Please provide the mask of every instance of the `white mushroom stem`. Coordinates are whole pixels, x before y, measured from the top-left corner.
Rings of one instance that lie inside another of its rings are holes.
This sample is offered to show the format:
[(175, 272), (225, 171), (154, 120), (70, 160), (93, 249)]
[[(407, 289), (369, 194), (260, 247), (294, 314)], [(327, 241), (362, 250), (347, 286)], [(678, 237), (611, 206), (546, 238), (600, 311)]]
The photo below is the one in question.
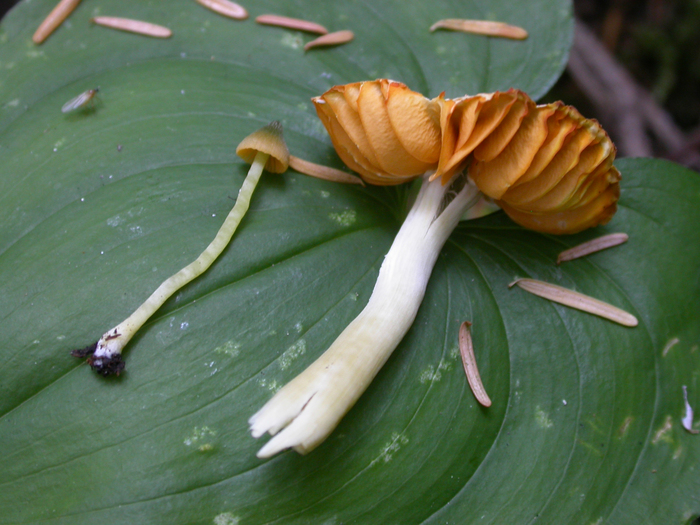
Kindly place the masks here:
[(450, 188), (437, 181), (429, 183), (426, 175), (419, 193), (382, 264), (373, 292), (365, 308), (344, 330), (326, 352), (303, 372), (284, 387), (249, 420), (253, 437), (261, 437), (266, 431), (275, 436), (256, 454), (261, 458), (269, 457), (287, 448), (292, 448), (301, 453), (307, 453), (324, 441), (368, 386), (412, 325), (425, 293), (426, 287), (436, 260), (444, 244), (465, 211), (479, 196), (478, 189), (468, 181), (446, 206), (445, 201)]
[(99, 371), (107, 367), (105, 372), (110, 374), (109, 363), (119, 357), (124, 347), (149, 318), (178, 290), (206, 271), (227, 246), (249, 207), (250, 201), (269, 157), (267, 153), (258, 152), (240, 189), (234, 206), (213, 240), (197, 259), (164, 281), (141, 306), (140, 306), (123, 322), (106, 332), (97, 343), (94, 353), (90, 360), (91, 366)]

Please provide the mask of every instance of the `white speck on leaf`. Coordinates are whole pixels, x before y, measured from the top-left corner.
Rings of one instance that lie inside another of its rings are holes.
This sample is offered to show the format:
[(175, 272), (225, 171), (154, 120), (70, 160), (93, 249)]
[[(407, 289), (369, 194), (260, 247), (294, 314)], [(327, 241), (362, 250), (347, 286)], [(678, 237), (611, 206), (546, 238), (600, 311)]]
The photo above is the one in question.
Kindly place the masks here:
[(656, 445), (660, 441), (668, 443), (672, 443), (673, 440), (670, 434), (669, 434), (672, 429), (672, 417), (668, 415), (663, 425), (656, 432), (652, 440), (652, 444)]
[(239, 518), (234, 515), (230, 512), (224, 512), (214, 517), (213, 521), (214, 525), (239, 525)]
[(442, 378), (442, 372), (446, 372), (452, 370), (452, 363), (443, 359), (441, 359), (437, 366), (430, 365), (422, 371), (419, 379), (422, 384), (429, 382), (439, 382)]
[(300, 339), (291, 346), (280, 356), (279, 361), (280, 368), (284, 370), (290, 366), (294, 360), (295, 360), (306, 352), (306, 343), (304, 339)]
[(235, 357), (239, 356), (241, 344), (232, 340), (230, 340), (225, 343), (214, 350), (214, 352), (219, 353), (225, 354), (231, 357)]
[(348, 227), (355, 223), (357, 218), (357, 214), (355, 210), (348, 210), (338, 213), (330, 213), (329, 218), (344, 227)]
[(278, 391), (281, 387), (276, 380), (272, 380), (268, 381), (267, 378), (263, 378), (258, 381), (259, 385), (264, 388), (274, 393)]
[(283, 46), (288, 47), (294, 49), (299, 49), (303, 47), (303, 41), (301, 37), (297, 35), (290, 33), (286, 32), (280, 41)]
[(535, 419), (538, 425), (543, 428), (550, 428), (554, 425), (548, 414), (545, 411), (544, 412), (538, 404), (535, 408)]
[(370, 463), (371, 466), (379, 462), (387, 463), (392, 460), (394, 456), (401, 448), (409, 443), (408, 437), (404, 433), (393, 432), (389, 441), (384, 446), (381, 451), (379, 456)]
[(680, 342), (680, 340), (676, 337), (674, 337), (667, 342), (663, 350), (662, 351), (662, 357), (666, 357), (668, 353), (674, 346)]
[(217, 432), (206, 426), (194, 427), (192, 435), (186, 438), (183, 442), (187, 447), (196, 446), (201, 451), (209, 451), (213, 449), (213, 445), (207, 441), (216, 436)]

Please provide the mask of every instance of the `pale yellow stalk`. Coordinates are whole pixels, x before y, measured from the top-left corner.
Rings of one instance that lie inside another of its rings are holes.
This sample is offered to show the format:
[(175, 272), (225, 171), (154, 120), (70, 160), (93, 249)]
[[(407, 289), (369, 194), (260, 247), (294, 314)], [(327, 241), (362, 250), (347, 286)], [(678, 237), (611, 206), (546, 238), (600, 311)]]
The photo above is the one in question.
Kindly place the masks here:
[(326, 352), (303, 372), (284, 387), (258, 412), (249, 421), (253, 437), (261, 437), (266, 431), (275, 436), (258, 452), (258, 457), (269, 457), (289, 447), (301, 453), (309, 452), (324, 441), (365, 390), (412, 325), (424, 295), (428, 281), (439, 252), (465, 210), (474, 200), (479, 191), (468, 182), (443, 211), (443, 200), (450, 188), (437, 182), (429, 183), (426, 176), (415, 203), (407, 216), (382, 264), (374, 290), (365, 308), (344, 330)]
[(164, 281), (141, 306), (124, 321), (105, 333), (98, 342), (93, 355), (89, 360), (93, 368), (104, 373), (119, 373), (124, 365), (110, 365), (113, 360), (120, 360), (121, 352), (124, 347), (149, 318), (178, 290), (208, 269), (229, 243), (241, 220), (248, 210), (252, 195), (270, 155), (266, 153), (258, 152), (240, 189), (236, 202), (214, 239), (197, 259)]

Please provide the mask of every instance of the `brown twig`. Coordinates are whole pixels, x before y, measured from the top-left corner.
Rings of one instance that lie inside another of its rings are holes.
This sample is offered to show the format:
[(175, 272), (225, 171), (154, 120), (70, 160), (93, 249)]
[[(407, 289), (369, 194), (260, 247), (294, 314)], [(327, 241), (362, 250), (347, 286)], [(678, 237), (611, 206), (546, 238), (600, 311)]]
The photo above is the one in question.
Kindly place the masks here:
[(569, 57), (568, 71), (579, 86), (600, 111), (601, 119), (613, 136), (622, 156), (653, 156), (653, 148), (649, 133), (667, 150), (666, 156), (700, 170), (700, 154), (691, 147), (687, 138), (671, 117), (653, 98), (644, 88), (639, 85), (618, 61), (610, 53), (595, 35), (582, 22), (576, 21), (574, 43)]

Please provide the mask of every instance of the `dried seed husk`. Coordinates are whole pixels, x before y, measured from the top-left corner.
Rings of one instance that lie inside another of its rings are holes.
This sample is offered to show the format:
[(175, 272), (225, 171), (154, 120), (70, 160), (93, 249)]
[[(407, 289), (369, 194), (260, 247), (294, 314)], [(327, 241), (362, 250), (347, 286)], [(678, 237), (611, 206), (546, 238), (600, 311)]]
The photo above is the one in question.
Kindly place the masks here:
[(347, 30), (343, 30), (323, 35), (311, 41), (304, 45), (304, 50), (307, 51), (315, 47), (330, 46), (344, 44), (350, 42), (354, 39), (354, 32)]
[(459, 344), (460, 352), (465, 372), (471, 389), (475, 397), (480, 404), (486, 407), (490, 407), (492, 403), (482, 383), (475, 358), (470, 330), (471, 323), (465, 320), (460, 327), (459, 334)]
[(117, 17), (103, 16), (92, 17), (91, 22), (96, 24), (114, 29), (157, 38), (168, 38), (172, 36), (172, 32), (169, 28), (155, 24), (143, 21)]
[(245, 8), (234, 2), (227, 0), (195, 0), (201, 5), (217, 13), (230, 18), (238, 20), (242, 20), (247, 19), (249, 15)]
[(310, 21), (271, 14), (265, 14), (256, 17), (255, 22), (261, 24), (287, 28), (296, 30), (324, 35), (328, 33), (328, 31), (324, 26)]
[(317, 178), (341, 183), (365, 185), (361, 178), (340, 170), (318, 164), (290, 155), (289, 158), (289, 167), (301, 173)]
[(624, 233), (613, 233), (593, 239), (561, 252), (558, 256), (557, 260), (557, 264), (567, 261), (573, 260), (612, 247), (625, 243), (630, 237)]
[(70, 14), (77, 7), (81, 0), (61, 0), (39, 26), (33, 36), (32, 39), (35, 44), (40, 44), (48, 38), (58, 26), (60, 26)]
[(430, 28), (431, 33), (438, 29), (444, 29), (482, 35), (506, 38), (518, 40), (522, 40), (528, 38), (528, 32), (524, 29), (520, 27), (500, 22), (481, 20), (457, 19), (445, 19), (434, 23)]
[(599, 300), (581, 293), (570, 290), (560, 286), (533, 279), (523, 278), (510, 283), (509, 288), (516, 284), (521, 288), (533, 294), (569, 307), (599, 316), (625, 326), (633, 327), (638, 325), (638, 321), (635, 316), (621, 309)]

